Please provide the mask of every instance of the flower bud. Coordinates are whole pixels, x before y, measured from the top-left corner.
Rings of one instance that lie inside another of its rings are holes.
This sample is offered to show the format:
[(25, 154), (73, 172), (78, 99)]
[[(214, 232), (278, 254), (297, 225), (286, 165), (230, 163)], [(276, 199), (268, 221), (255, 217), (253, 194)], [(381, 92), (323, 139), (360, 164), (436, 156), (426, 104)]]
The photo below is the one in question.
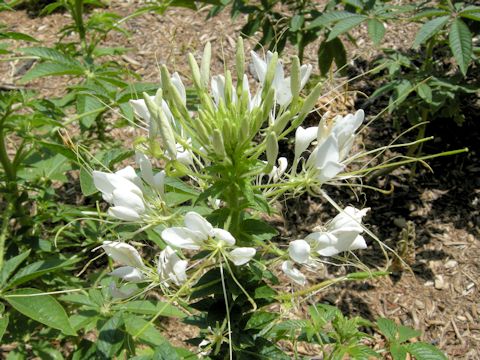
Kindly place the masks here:
[[(162, 108), (152, 101), (149, 95), (144, 92), (144, 97), (145, 101), (153, 120), (158, 124), (161, 139), (169, 154), (170, 158), (176, 158), (177, 153), (176, 149), (176, 145), (175, 138), (172, 127), (165, 114)], [(161, 98), (161, 93), (159, 89), (156, 96)]]
[(216, 155), (222, 158), (226, 156), (226, 153), (224, 144), (223, 137), (219, 129), (215, 129), (213, 133), (212, 140), (213, 148)]
[(265, 172), (269, 172), (272, 169), (275, 164), (278, 154), (278, 150), (279, 150), (277, 138), (274, 132), (270, 132), (267, 136), (266, 143), (266, 151), (267, 163), (268, 163), (267, 167), (269, 170)]
[(242, 82), (246, 80), (244, 78), (245, 68), (245, 55), (244, 50), (243, 39), (240, 35), (237, 40), (236, 49), (236, 69), (238, 82), (237, 89), (238, 94), (242, 93), (243, 86)]
[(202, 80), (199, 67), (193, 55), (194, 54), (189, 53), (188, 55), (188, 59), (191, 70), (194, 83), (197, 88), (198, 89), (202, 89)]
[(205, 46), (202, 58), (200, 72), (200, 76), (202, 87), (202, 88), (207, 89), (210, 76), (211, 51), (211, 43), (207, 42)]
[(292, 59), (292, 66), (291, 70), (290, 87), (291, 89), (292, 99), (296, 99), (299, 95), (301, 89), (300, 70), (300, 62), (298, 57), (294, 56)]

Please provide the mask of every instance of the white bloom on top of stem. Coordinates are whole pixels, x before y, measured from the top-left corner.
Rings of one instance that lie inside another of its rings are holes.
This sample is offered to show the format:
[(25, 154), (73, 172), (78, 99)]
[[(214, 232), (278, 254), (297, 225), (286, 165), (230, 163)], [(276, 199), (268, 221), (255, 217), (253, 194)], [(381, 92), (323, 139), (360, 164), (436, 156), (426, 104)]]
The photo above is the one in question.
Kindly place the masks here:
[[(291, 82), (290, 77), (285, 77), (283, 66), (280, 59), (276, 66), (273, 80), (271, 85), (275, 90), (275, 101), (281, 106), (286, 106), (292, 101)], [(268, 66), (273, 56), (273, 52), (267, 51), (266, 59), (261, 57), (253, 51), (251, 52), (252, 62), (252, 71), (254, 75), (263, 86), (266, 77)], [(312, 72), (312, 65), (308, 64), (300, 67), (300, 90), (305, 86)]]
[(359, 110), (354, 114), (349, 114), (345, 117), (337, 116), (329, 126), (326, 122), (326, 117), (322, 118), (318, 127), (310, 127), (306, 129), (298, 127), (296, 131), (295, 144), (295, 163), (316, 138), (318, 143), (310, 155), (306, 163), (307, 170), (310, 170), (320, 183), (327, 182), (344, 170), (345, 166), (344, 161), (352, 148), (355, 136), (355, 132), (363, 122), (364, 116), (363, 110)]
[(145, 267), (142, 258), (136, 249), (130, 245), (122, 242), (108, 241), (104, 241), (101, 247), (103, 248), (107, 255), (113, 259), (117, 263), (122, 266), (111, 272), (110, 275), (121, 278), (126, 281), (134, 282), (143, 280), (144, 276), (141, 270)]
[(350, 251), (368, 248), (364, 238), (361, 234), (364, 230), (361, 224), (363, 218), (370, 209), (366, 208), (359, 210), (349, 205), (339, 214), (327, 224), (325, 231), (321, 232), (316, 232), (309, 235), (304, 239), (310, 244), (312, 250), (323, 256), (333, 256), (346, 251)]
[(115, 173), (111, 173), (96, 171), (92, 174), (95, 187), (102, 193), (103, 198), (114, 206), (109, 208), (108, 213), (112, 216), (125, 221), (134, 221), (139, 220), (145, 211), (145, 205), (143, 199), (143, 194), (140, 186), (140, 179), (131, 167), (127, 167)]
[(173, 283), (178, 286), (187, 280), (186, 270), (188, 262), (185, 260), (181, 260), (173, 249), (169, 245), (165, 249), (160, 252), (158, 261), (157, 270), (159, 276), (161, 281), (165, 281), (167, 286), (169, 281), (173, 282)]
[[(188, 212), (185, 216), (184, 221), (185, 227), (174, 227), (163, 230), (161, 235), (164, 241), (169, 245), (173, 247), (195, 250), (205, 249), (210, 246), (207, 242), (211, 241), (216, 248), (229, 248), (234, 247), (236, 241), (234, 237), (226, 230), (219, 228), (215, 228), (204, 218), (196, 212)], [(256, 252), (254, 248), (235, 248), (228, 255), (235, 265), (241, 265), (246, 263), (254, 256)]]

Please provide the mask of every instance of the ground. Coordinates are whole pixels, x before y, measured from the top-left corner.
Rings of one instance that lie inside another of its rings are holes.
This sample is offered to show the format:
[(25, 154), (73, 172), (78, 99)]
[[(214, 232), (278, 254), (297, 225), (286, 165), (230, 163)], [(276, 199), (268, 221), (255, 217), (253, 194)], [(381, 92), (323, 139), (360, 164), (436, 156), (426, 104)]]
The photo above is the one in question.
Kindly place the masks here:
[[(375, 180), (375, 185), (388, 189), (390, 185), (394, 185), (394, 191), (388, 195), (367, 191), (360, 195), (361, 202), (372, 209), (365, 221), (384, 243), (399, 252), (408, 266), (395, 262), (393, 275), (376, 280), (360, 283), (346, 283), (316, 295), (311, 301), (323, 301), (338, 305), (345, 313), (358, 314), (370, 319), (384, 316), (421, 330), (424, 334), (422, 339), (436, 345), (454, 359), (480, 359), (479, 291), (480, 257), (479, 229), (480, 169), (478, 161), (478, 127), (471, 122), (460, 128), (444, 119), (428, 130), (437, 137), (432, 146), (423, 148), (427, 154), (467, 146), (471, 149), (468, 154), (434, 160), (429, 163), (433, 171), (417, 166), (415, 177), (411, 176), (411, 169), (399, 169), (385, 177)], [(245, 19), (241, 17), (232, 22), (227, 11), (207, 21), (207, 9), (196, 12), (184, 9), (170, 9), (163, 15), (145, 15), (125, 23), (130, 35), (112, 34), (107, 40), (106, 46), (126, 46), (131, 50), (121, 58), (124, 64), (141, 76), (144, 81), (159, 81), (157, 65), (165, 63), (185, 77), (189, 71), (185, 53), (192, 51), (198, 57), (205, 42), (210, 41), (217, 52), (214, 57), (212, 73), (221, 73), (226, 61), (231, 64), (235, 40)], [(291, 239), (300, 237), (333, 215), (331, 207), (314, 199), (304, 198), (283, 203), (289, 207), (285, 217), (275, 220), (283, 235)], [(0, 12), (0, 23), (4, 23), (12, 30), (34, 35), (45, 45), (53, 45), (60, 28), (71, 21), (65, 14), (56, 13), (46, 17), (29, 17), (24, 10), (13, 13)], [(21, 86), (17, 81), (29, 64), (22, 60), (0, 62), (0, 86)], [(391, 127), (388, 116), (377, 119), (365, 136), (365, 143), (385, 144), (393, 138), (395, 130)], [(408, 48), (414, 33), (415, 24), (389, 29), (386, 47)], [(28, 85), (47, 97), (61, 94), (68, 80), (54, 81), (40, 79)], [(378, 246), (371, 240), (369, 249), (357, 254), (362, 262), (374, 268), (384, 266), (386, 262)], [(376, 53), (364, 32), (360, 32), (359, 48), (349, 47), (350, 58), (371, 59)], [(136, 6), (128, 2), (111, 0), (111, 10), (126, 15)], [(327, 189), (345, 204), (358, 204), (350, 192)], [(338, 106), (345, 105), (343, 110), (362, 105), (359, 99), (340, 98)], [(112, 129), (112, 135), (127, 140), (132, 138), (132, 131), (127, 129)], [(304, 61), (316, 64), (315, 49), (309, 48)], [(178, 345), (189, 334), (179, 334), (172, 340)], [(371, 116), (380, 110), (371, 105), (366, 111)], [(363, 92), (372, 93), (376, 84), (371, 82)], [(247, 41), (247, 48), (251, 48), (254, 43), (253, 39)], [(166, 324), (167, 328), (175, 328), (175, 324)]]

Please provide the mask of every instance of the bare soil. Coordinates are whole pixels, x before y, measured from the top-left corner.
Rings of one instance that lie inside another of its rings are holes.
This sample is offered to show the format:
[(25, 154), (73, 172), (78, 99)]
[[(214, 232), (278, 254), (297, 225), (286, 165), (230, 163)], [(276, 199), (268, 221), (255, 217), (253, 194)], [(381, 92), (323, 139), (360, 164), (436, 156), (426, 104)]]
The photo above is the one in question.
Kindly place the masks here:
[[(312, 301), (323, 301), (338, 305), (345, 313), (358, 314), (371, 320), (384, 316), (419, 329), (424, 333), (423, 340), (439, 346), (452, 359), (480, 359), (479, 291), (480, 257), (479, 227), (480, 171), (478, 156), (480, 131), (473, 118), (478, 114), (471, 114), (468, 122), (461, 129), (446, 120), (436, 121), (436, 127), (428, 130), (437, 137), (433, 144), (424, 148), (426, 154), (468, 146), (470, 153), (429, 162), (433, 172), (417, 166), (416, 176), (412, 178), (410, 169), (399, 169), (373, 184), (388, 189), (391, 183), (395, 187), (393, 193), (386, 195), (366, 190), (358, 197), (373, 210), (365, 221), (386, 244), (399, 252), (411, 268), (397, 266), (392, 276), (361, 283), (347, 283), (317, 294)], [(188, 76), (187, 51), (199, 55), (205, 43), (209, 41), (217, 52), (213, 60), (212, 73), (222, 73), (225, 63), (232, 64), (235, 39), (246, 19), (241, 16), (233, 22), (226, 11), (206, 22), (207, 9), (194, 12), (184, 9), (171, 9), (162, 15), (147, 14), (129, 21), (124, 25), (131, 35), (112, 34), (108, 38), (105, 46), (124, 46), (131, 49), (121, 60), (123, 64), (141, 76), (143, 81), (159, 81), (158, 64), (166, 64), (180, 73), (184, 78)], [(287, 201), (288, 209), (285, 217), (279, 223), (284, 235), (290, 238), (300, 237), (334, 214), (330, 206), (308, 198)], [(18, 31), (33, 35), (45, 45), (50, 46), (55, 43), (58, 31), (72, 20), (65, 14), (57, 13), (44, 17), (29, 17), (25, 11), (0, 13), (0, 23), (5, 23), (11, 31)], [(31, 64), (22, 59), (0, 62), (0, 85), (19, 86), (18, 80)], [(365, 136), (365, 142), (383, 145), (390, 141), (397, 132), (390, 126), (390, 118), (385, 117), (377, 120)], [(403, 25), (388, 29), (385, 46), (408, 49), (414, 36), (415, 25)], [(71, 79), (38, 79), (26, 86), (48, 97), (62, 95)], [(358, 47), (349, 46), (350, 58), (372, 59), (378, 51), (370, 45), (365, 31), (360, 30)], [(372, 241), (368, 249), (358, 254), (361, 261), (373, 268), (385, 266), (385, 260), (378, 246)], [(127, 1), (111, 0), (110, 10), (125, 15), (130, 14), (137, 5)], [(359, 204), (350, 192), (327, 189), (345, 204)], [(173, 337), (174, 344), (178, 345), (196, 330), (182, 326), (184, 332)], [(111, 134), (127, 140), (133, 137), (132, 130), (115, 128)], [(316, 65), (316, 43), (307, 50), (305, 61)], [(343, 111), (355, 106), (354, 102), (340, 97), (339, 104)], [(165, 324), (170, 333), (176, 333), (179, 324)], [(365, 109), (369, 115), (376, 114), (380, 109), (373, 107)], [(366, 93), (374, 92), (376, 84), (370, 83)], [(248, 49), (253, 47), (255, 39), (246, 42)], [(29, 45), (21, 42), (18, 47)], [(287, 53), (294, 51), (288, 47)]]

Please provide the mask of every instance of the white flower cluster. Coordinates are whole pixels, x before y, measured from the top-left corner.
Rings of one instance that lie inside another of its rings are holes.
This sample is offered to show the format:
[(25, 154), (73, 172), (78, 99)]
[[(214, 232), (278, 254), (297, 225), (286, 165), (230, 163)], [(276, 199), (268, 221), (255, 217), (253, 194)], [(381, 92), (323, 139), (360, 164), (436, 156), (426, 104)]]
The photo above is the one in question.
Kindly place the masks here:
[(334, 118), (331, 124), (327, 124), (327, 116), (323, 117), (318, 126), (306, 128), (299, 126), (296, 131), (295, 138), (295, 148), (294, 163), (297, 164), (301, 156), (314, 140), (317, 140), (317, 144), (304, 165), (304, 170), (318, 180), (322, 184), (336, 177), (345, 167), (345, 161), (354, 143), (355, 133), (362, 123), (364, 119), (364, 114), (363, 110), (358, 110), (354, 115), (349, 113), (346, 117), (338, 116)]
[(295, 282), (301, 285), (305, 285), (306, 281), (306, 276), (294, 267), (294, 263), (311, 267), (315, 265), (315, 258), (319, 256), (329, 257), (334, 256), (343, 252), (367, 248), (365, 240), (360, 234), (364, 231), (361, 223), (362, 219), (370, 209), (366, 208), (361, 210), (348, 206), (339, 214), (327, 224), (323, 231), (315, 232), (310, 234), (303, 239), (293, 240), (289, 245), (289, 256), (291, 260), (284, 261), (282, 265), (282, 269), (285, 274)]

